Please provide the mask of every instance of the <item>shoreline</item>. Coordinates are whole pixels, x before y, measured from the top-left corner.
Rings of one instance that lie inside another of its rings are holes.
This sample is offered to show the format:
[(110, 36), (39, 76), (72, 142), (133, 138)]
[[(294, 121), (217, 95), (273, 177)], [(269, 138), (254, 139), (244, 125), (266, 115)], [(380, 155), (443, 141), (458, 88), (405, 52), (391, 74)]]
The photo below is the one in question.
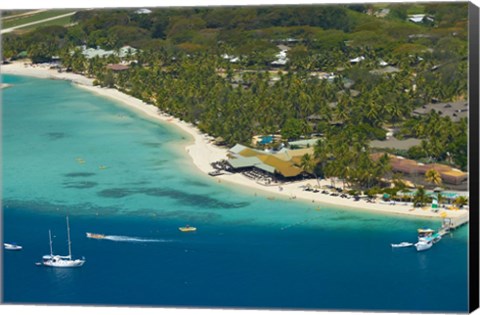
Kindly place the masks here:
[[(76, 86), (90, 92), (119, 102), (129, 108), (144, 114), (158, 122), (170, 124), (189, 134), (193, 139), (193, 143), (186, 145), (184, 149), (190, 157), (193, 163), (199, 171), (210, 177), (208, 173), (214, 170), (209, 164), (227, 158), (227, 149), (217, 147), (211, 143), (206, 135), (201, 133), (195, 126), (166, 114), (162, 114), (157, 107), (112, 88), (104, 88), (97, 86), (93, 86), (93, 79), (77, 74), (58, 71), (42, 65), (30, 66), (20, 62), (1, 66), (0, 74), (7, 74), (34, 77), (44, 79), (66, 80), (72, 82)], [(316, 187), (317, 181), (313, 179), (289, 183), (278, 186), (265, 186), (257, 183), (239, 173), (235, 174), (228, 174), (212, 177), (218, 184), (229, 183), (242, 186), (249, 189), (253, 192), (259, 191), (280, 196), (292, 200), (297, 200), (318, 206), (325, 205), (331, 205), (348, 209), (350, 211), (358, 210), (363, 212), (395, 214), (420, 218), (441, 219), (441, 213), (446, 212), (448, 217), (453, 218), (468, 215), (468, 210), (455, 210), (441, 209), (436, 213), (432, 212), (429, 208), (412, 208), (411, 204), (398, 203), (394, 205), (387, 203), (368, 203), (364, 200), (356, 201), (349, 199), (331, 196), (323, 194), (304, 191), (303, 187), (308, 184)], [(329, 185), (331, 180), (320, 180), (320, 186)]]

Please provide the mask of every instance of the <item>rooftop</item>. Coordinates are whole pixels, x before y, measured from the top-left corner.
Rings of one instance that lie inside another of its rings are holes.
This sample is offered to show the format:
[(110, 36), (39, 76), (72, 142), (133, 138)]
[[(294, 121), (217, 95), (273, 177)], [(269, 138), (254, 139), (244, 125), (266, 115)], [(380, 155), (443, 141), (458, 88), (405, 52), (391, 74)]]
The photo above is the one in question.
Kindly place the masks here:
[(424, 105), (421, 107), (414, 110), (413, 113), (415, 115), (425, 115), (433, 110), (440, 114), (440, 116), (444, 117), (448, 116), (454, 121), (458, 121), (462, 118), (468, 118), (468, 101), (456, 101), (458, 102), (440, 103), (432, 103)]

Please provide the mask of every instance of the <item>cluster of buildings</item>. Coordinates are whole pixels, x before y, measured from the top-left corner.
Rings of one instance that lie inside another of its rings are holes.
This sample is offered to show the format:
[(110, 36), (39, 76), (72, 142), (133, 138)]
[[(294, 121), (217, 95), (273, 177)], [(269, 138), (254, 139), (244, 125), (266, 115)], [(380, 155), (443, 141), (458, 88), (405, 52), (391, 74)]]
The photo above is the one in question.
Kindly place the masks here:
[[(466, 183), (468, 177), (468, 173), (462, 171), (451, 167), (447, 165), (435, 163), (426, 164), (420, 163), (414, 160), (404, 158), (392, 155), (389, 155), (390, 159), (390, 163), (393, 172), (401, 173), (409, 177), (418, 179), (419, 177), (423, 178), (425, 176), (426, 172), (432, 169), (436, 170), (440, 175), (443, 183), (453, 185), (460, 185)], [(376, 160), (380, 158), (385, 153), (372, 153), (372, 159)]]
[(78, 47), (81, 49), (81, 53), (88, 59), (91, 59), (96, 57), (103, 58), (107, 57), (111, 55), (117, 56), (121, 58), (126, 58), (127, 56), (131, 56), (136, 54), (138, 50), (130, 46), (124, 46), (117, 50), (106, 50), (99, 48), (101, 47), (93, 48), (89, 48), (85, 45)]
[[(234, 172), (256, 171), (265, 175), (273, 179), (288, 180), (294, 180), (302, 178), (306, 175), (302, 167), (302, 158), (305, 154), (314, 155), (314, 143), (319, 139), (310, 139), (289, 143), (291, 148), (283, 147), (277, 151), (269, 150), (261, 150), (238, 144), (229, 149), (227, 163), (230, 170)], [(406, 179), (410, 179), (416, 183), (426, 184), (424, 179), (426, 172), (432, 169), (436, 170), (440, 175), (443, 183), (457, 187), (461, 185), (466, 185), (468, 177), (468, 173), (462, 171), (443, 164), (434, 163), (428, 164), (424, 164), (413, 160), (407, 159), (389, 154), (392, 171), (396, 173), (402, 173)], [(377, 160), (385, 153), (373, 153), (371, 156), (373, 160)]]
[(452, 121), (457, 122), (463, 118), (468, 118), (468, 101), (456, 101), (458, 102), (442, 103), (432, 103), (421, 106), (423, 107), (418, 108), (413, 111), (413, 115), (420, 116), (425, 115), (431, 112), (432, 110), (436, 112), (442, 117), (450, 117)]

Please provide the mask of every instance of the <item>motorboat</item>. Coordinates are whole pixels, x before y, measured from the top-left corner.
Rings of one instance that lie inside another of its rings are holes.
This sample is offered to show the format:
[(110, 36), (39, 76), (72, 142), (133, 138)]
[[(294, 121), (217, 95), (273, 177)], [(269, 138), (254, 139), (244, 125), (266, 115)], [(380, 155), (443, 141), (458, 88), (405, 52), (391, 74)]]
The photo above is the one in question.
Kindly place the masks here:
[(104, 234), (100, 234), (92, 233), (87, 232), (86, 235), (87, 238), (98, 239), (104, 239), (105, 237), (105, 235)]
[(406, 242), (402, 242), (398, 244), (391, 244), (392, 249), (393, 248), (397, 248), (408, 247), (415, 245), (412, 243)]
[(418, 234), (418, 239), (419, 241), (426, 238), (430, 237), (436, 232), (432, 229), (428, 228), (421, 228), (417, 230)]
[(436, 233), (433, 229), (427, 228), (417, 229), (418, 235), (418, 241), (431, 239), (433, 243), (436, 243), (440, 241), (442, 237), (441, 236), (437, 231)]
[(192, 227), (188, 225), (187, 225), (183, 227), (179, 227), (179, 230), (182, 232), (193, 232), (197, 230), (197, 228), (196, 227)]
[(70, 230), (68, 216), (66, 218), (67, 226), (68, 248), (68, 252), (69, 250), (68, 256), (56, 255), (53, 254), (53, 246), (51, 232), (49, 229), (50, 253), (49, 255), (44, 255), (41, 262), (36, 263), (36, 265), (41, 266), (53, 267), (58, 268), (67, 268), (82, 267), (85, 262), (85, 258), (79, 259), (72, 259), (71, 245), (70, 234)]
[(15, 243), (4, 243), (4, 248), (5, 250), (16, 251), (22, 250), (23, 247), (19, 245), (18, 245)]
[(430, 249), (433, 245), (433, 241), (432, 239), (428, 240), (427, 238), (416, 243), (415, 246), (417, 251), (424, 251)]

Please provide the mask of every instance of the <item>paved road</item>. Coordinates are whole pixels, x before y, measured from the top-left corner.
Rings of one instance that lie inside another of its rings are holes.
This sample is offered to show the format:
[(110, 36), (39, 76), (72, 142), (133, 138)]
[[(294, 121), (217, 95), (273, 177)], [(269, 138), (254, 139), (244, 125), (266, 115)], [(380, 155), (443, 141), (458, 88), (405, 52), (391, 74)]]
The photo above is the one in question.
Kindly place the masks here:
[(39, 9), (41, 10), (30, 11), (23, 13), (14, 15), (6, 16), (2, 17), (2, 21), (3, 21), (19, 17), (23, 16), (36, 14), (39, 13), (46, 11), (48, 10), (44, 9)]
[(0, 34), (8, 33), (14, 30), (32, 25), (38, 24), (49, 21), (62, 18), (65, 17), (70, 16), (76, 13), (77, 12), (72, 12), (70, 13), (69, 13), (53, 17), (37, 21), (24, 24), (13, 27), (7, 29), (1, 30)]

